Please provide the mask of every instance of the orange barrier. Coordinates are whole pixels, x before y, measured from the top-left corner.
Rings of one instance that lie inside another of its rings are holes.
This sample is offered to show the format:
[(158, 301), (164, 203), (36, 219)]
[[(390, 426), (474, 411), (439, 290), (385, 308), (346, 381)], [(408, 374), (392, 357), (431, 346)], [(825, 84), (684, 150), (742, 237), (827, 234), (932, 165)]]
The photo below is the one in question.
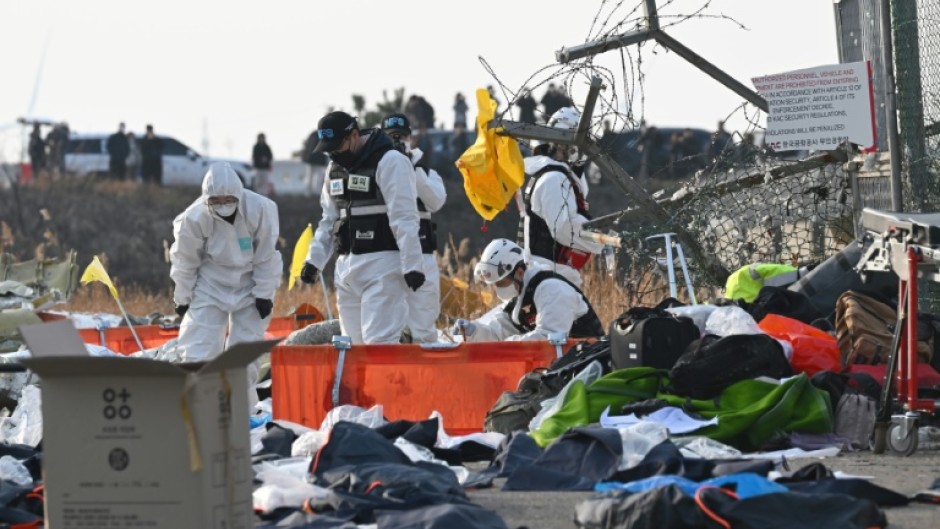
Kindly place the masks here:
[[(485, 415), (503, 391), (515, 390), (521, 376), (538, 367), (548, 366), (556, 357), (556, 348), (546, 341), (532, 342), (498, 342), (461, 344), (449, 350), (426, 350), (417, 345), (355, 345), (346, 352), (339, 395), (339, 404), (351, 404), (366, 408), (380, 403), (388, 420), (425, 420), (435, 409), (442, 414), (446, 431), (458, 435), (481, 431)], [(303, 346), (280, 346), (274, 348), (271, 357), (273, 417), (318, 428), (331, 408), (339, 351), (331, 345)]]
[[(79, 333), (85, 343), (105, 346), (112, 351), (126, 356), (139, 350), (136, 340), (128, 327), (114, 327), (102, 330), (92, 329), (80, 329)], [(291, 316), (272, 318), (265, 336), (266, 339), (284, 339), (292, 332), (313, 323), (325, 320), (322, 314), (311, 306), (305, 304)], [(179, 327), (164, 327), (156, 325), (145, 325), (134, 327), (144, 348), (148, 349), (158, 347), (179, 336)]]

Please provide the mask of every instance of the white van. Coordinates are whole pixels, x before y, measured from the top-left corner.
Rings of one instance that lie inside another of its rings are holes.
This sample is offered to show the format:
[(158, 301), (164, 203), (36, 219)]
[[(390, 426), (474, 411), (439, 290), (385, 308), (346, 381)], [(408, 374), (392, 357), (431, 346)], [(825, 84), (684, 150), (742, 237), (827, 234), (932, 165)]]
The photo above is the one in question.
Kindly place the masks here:
[[(169, 136), (158, 135), (163, 144), (163, 161), (162, 184), (169, 186), (200, 186), (210, 163), (218, 161), (229, 162), (247, 187), (252, 189), (256, 175), (250, 163), (234, 160), (203, 157), (188, 146)], [(109, 157), (106, 146), (109, 134), (71, 134), (66, 149), (65, 162), (67, 171), (82, 176), (108, 175), (109, 171)]]

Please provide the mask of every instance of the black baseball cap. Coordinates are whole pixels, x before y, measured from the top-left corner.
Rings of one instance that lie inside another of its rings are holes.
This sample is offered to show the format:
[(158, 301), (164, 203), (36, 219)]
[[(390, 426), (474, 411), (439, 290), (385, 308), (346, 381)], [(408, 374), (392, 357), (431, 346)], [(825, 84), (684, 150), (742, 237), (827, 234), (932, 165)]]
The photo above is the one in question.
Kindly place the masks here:
[(394, 113), (385, 117), (382, 121), (382, 129), (387, 133), (396, 132), (400, 132), (410, 137), (411, 133), (410, 123), (407, 117), (401, 113)]
[(329, 152), (338, 149), (345, 138), (354, 130), (358, 129), (358, 125), (355, 118), (343, 111), (334, 111), (325, 115), (319, 120), (317, 133), (319, 141), (313, 152)]

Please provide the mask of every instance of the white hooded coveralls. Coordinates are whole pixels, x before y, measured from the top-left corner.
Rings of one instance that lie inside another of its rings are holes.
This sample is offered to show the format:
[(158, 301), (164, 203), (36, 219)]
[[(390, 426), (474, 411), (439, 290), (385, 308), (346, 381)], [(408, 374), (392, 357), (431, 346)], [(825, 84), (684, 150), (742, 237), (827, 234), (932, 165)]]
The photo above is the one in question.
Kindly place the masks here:
[[(560, 170), (543, 173), (536, 182), (531, 195), (531, 206), (534, 213), (544, 219), (554, 240), (562, 245), (593, 254), (600, 254), (604, 246), (580, 235), (581, 228), (589, 219), (578, 213), (577, 200), (569, 178), (564, 171), (569, 170), (567, 164), (542, 155), (529, 157), (524, 160), (526, 174), (531, 176), (549, 166), (558, 166)], [(579, 270), (566, 265), (554, 262), (541, 256), (528, 255), (532, 261), (561, 275), (580, 288), (583, 283)], [(529, 217), (524, 217), (524, 247), (527, 251), (530, 247), (530, 231)], [(588, 194), (588, 185), (583, 177), (576, 177), (581, 191), (586, 200)]]
[[(535, 327), (532, 331), (523, 334), (513, 325), (509, 315), (503, 310), (504, 304), (489, 313), (483, 318), (474, 320), (477, 329), (465, 340), (469, 342), (547, 340), (550, 334), (560, 332), (568, 333), (576, 320), (589, 312), (589, 308), (582, 295), (570, 285), (557, 278), (549, 278), (542, 281), (535, 290), (533, 301), (537, 311)], [(523, 278), (523, 284), (516, 299), (521, 296), (532, 277), (545, 269), (534, 263), (528, 263)], [(517, 321), (521, 303), (516, 302), (513, 316)]]
[[(283, 272), (282, 257), (276, 246), (279, 234), (278, 208), (274, 202), (244, 188), (238, 176), (228, 164), (212, 164), (204, 179), (201, 196), (173, 221), (174, 242), (170, 250), (171, 268), (170, 275), (175, 284), (174, 301), (177, 305), (190, 305), (180, 327), (179, 343), (184, 361), (208, 360), (235, 343), (262, 340), (271, 317), (262, 320), (255, 306), (255, 299), (273, 299)], [(233, 224), (217, 215), (207, 203), (208, 197), (230, 195), (239, 199)]]
[[(408, 307), (409, 313), (408, 324), (414, 343), (426, 343), (438, 341), (436, 324), (440, 311), (440, 274), (436, 257), (433, 253), (422, 255), (423, 265), (422, 269), (427, 281), (415, 292), (408, 290)], [(421, 200), (429, 214), (439, 211), (446, 201), (446, 190), (441, 177), (435, 170), (415, 166), (417, 196)], [(417, 163), (423, 155), (420, 149), (414, 148), (410, 152), (412, 162)]]
[[(386, 205), (390, 227), (400, 251), (384, 251), (361, 254), (350, 253), (339, 256), (336, 261), (334, 276), (341, 329), (356, 344), (397, 344), (408, 321), (407, 295), (411, 290), (404, 281), (404, 274), (413, 271), (424, 271), (423, 260), (419, 239), (419, 216), (417, 206), (416, 177), (413, 165), (406, 156), (396, 150), (388, 150), (377, 163), (374, 182), (380, 189)], [(335, 199), (330, 195), (329, 180), (325, 179), (320, 198), (322, 214), (305, 260), (322, 271), (337, 246), (332, 227), (339, 219), (339, 211)], [(331, 174), (332, 162), (327, 168), (326, 174)]]

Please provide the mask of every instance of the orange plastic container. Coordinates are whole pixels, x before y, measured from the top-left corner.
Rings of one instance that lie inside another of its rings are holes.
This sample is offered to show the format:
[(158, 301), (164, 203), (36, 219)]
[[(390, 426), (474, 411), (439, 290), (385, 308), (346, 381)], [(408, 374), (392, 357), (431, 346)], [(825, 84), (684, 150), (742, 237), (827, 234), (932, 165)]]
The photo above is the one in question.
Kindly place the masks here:
[[(351, 404), (366, 408), (379, 404), (383, 405), (384, 415), (390, 420), (425, 420), (435, 409), (441, 413), (448, 433), (459, 435), (481, 431), (485, 415), (504, 391), (515, 390), (521, 377), (537, 367), (548, 366), (556, 357), (556, 348), (545, 341), (532, 342), (490, 342), (461, 344), (450, 350), (427, 350), (415, 345), (355, 345), (346, 354), (340, 389), (339, 404)], [(314, 346), (276, 346), (272, 352), (271, 362), (273, 413), (275, 419), (287, 420), (318, 429), (333, 404), (331, 398), (339, 351), (331, 345)]]
[[(128, 355), (139, 350), (137, 343), (128, 327), (116, 327), (104, 330), (104, 346), (119, 354)], [(164, 328), (154, 325), (146, 326), (136, 326), (135, 330), (144, 348), (148, 349), (158, 347), (179, 335), (179, 328)]]
[[(133, 336), (128, 327), (115, 327), (101, 330), (93, 329), (80, 329), (79, 333), (85, 343), (105, 346), (116, 353), (128, 355), (140, 350)], [(310, 305), (305, 304), (291, 316), (272, 318), (265, 336), (266, 339), (282, 339), (286, 337), (292, 332), (313, 323), (325, 320), (322, 314)], [(142, 345), (147, 349), (161, 346), (168, 341), (177, 337), (179, 333), (179, 327), (163, 327), (155, 325), (135, 326)]]
[(835, 372), (841, 372), (840, 353), (837, 341), (833, 336), (817, 328), (794, 319), (774, 314), (768, 314), (758, 325), (766, 333), (775, 338), (789, 341), (793, 346), (793, 356), (790, 361), (795, 373), (806, 373), (810, 376), (820, 371), (828, 370)]

